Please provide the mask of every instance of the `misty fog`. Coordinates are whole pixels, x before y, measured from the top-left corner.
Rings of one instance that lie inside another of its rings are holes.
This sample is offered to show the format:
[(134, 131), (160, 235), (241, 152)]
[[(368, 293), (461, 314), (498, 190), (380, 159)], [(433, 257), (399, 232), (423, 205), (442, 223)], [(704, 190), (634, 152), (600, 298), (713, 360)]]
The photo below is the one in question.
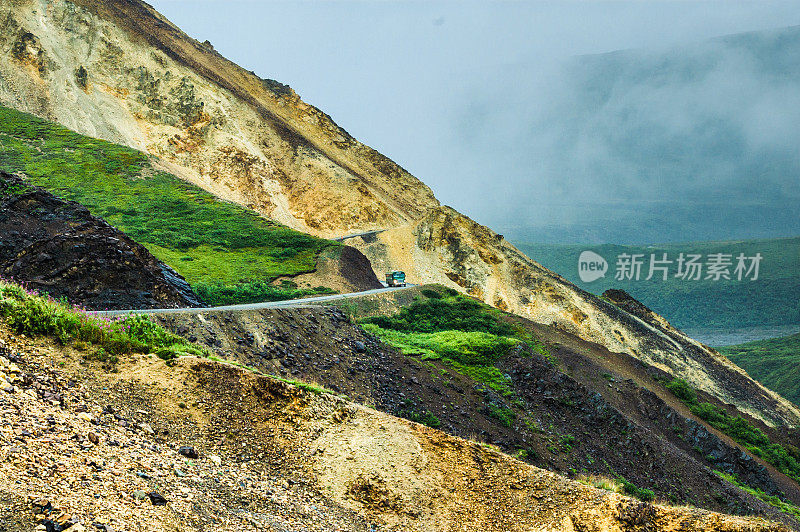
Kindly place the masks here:
[(465, 160), (470, 152), (481, 150), (497, 156), (473, 168), (460, 168), (468, 182), (486, 180), (485, 205), (475, 205), (473, 214), (520, 240), (556, 242), (560, 241), (640, 243), (697, 239), (724, 239), (795, 235), (800, 229), (800, 27), (741, 35), (663, 51), (629, 51), (575, 58), (545, 75), (520, 66), (503, 74), (514, 79), (504, 94), (486, 93), (470, 102), (463, 115), (461, 129), (470, 132), (460, 138)]
[[(800, 23), (800, 1), (678, 2), (286, 2), (154, 0), (155, 7), (200, 41), (209, 39), (222, 54), (263, 76), (289, 84), (307, 101), (321, 108), (355, 137), (392, 158), (429, 185), (444, 202), (516, 240), (551, 242), (604, 242), (631, 243), (782, 236), (800, 234), (798, 154), (800, 31), (771, 29)], [(755, 34), (721, 39), (713, 37), (758, 30)]]

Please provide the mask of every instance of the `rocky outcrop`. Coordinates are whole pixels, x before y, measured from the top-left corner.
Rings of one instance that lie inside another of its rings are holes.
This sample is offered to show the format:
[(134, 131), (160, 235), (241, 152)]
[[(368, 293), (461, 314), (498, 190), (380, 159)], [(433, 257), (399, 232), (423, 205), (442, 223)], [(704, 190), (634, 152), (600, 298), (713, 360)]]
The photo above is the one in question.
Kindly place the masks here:
[(0, 172), (0, 275), (23, 282), (30, 288), (47, 293), (56, 298), (66, 297), (71, 302), (93, 310), (201, 306), (201, 302), (181, 276), (153, 256), (149, 251), (103, 221), (93, 216), (80, 204), (60, 199), (41, 189), (30, 185), (21, 178)]
[(694, 385), (772, 424), (800, 425), (800, 410), (758, 384), (724, 358), (681, 334), (675, 336), (577, 288), (525, 256), (500, 236), (451, 209), (440, 205), (429, 188), (391, 160), (357, 141), (320, 110), (302, 101), (290, 87), (255, 75), (222, 58), (211, 46), (188, 37), (146, 4), (137, 0), (21, 0), (0, 5), (0, 18), (5, 29), (0, 36), (0, 102), (51, 119), (80, 132), (132, 146), (157, 156), (169, 170), (219, 196), (242, 204), (291, 227), (326, 238), (376, 229), (386, 230), (374, 236), (347, 241), (363, 251), (377, 272), (400, 267), (409, 273), (409, 282), (438, 282), (473, 295), (493, 305), (543, 323), (554, 324), (615, 351), (629, 353), (684, 378)]

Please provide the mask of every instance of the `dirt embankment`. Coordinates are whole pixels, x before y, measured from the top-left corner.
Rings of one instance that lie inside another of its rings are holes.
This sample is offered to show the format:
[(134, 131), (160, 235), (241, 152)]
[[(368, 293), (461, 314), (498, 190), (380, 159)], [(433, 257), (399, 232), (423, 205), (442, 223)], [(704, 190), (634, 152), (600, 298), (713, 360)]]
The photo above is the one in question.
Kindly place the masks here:
[(50, 344), (15, 337), (0, 325), (4, 371), (16, 382), (12, 391), (0, 391), (0, 490), (2, 527), (13, 532), (32, 529), (36, 522), (69, 523), (74, 530), (97, 529), (263, 531), (303, 530), (536, 531), (551, 530), (613, 532), (641, 530), (686, 531), (782, 531), (786, 528), (757, 519), (725, 516), (694, 509), (651, 505), (576, 483), (483, 447), (325, 394), (315, 394), (241, 369), (206, 360), (183, 357), (172, 368), (156, 357), (138, 356), (123, 360), (112, 374), (81, 360), (81, 353)]
[(290, 277), (277, 278), (273, 283), (278, 284), (285, 280), (293, 281), (301, 288), (314, 288), (322, 286), (332, 289), (340, 293), (349, 293), (381, 288), (382, 285), (373, 270), (370, 261), (358, 250), (349, 246), (331, 246), (322, 252), (317, 261), (316, 270), (311, 273)]
[(47, 293), (56, 298), (66, 297), (72, 303), (94, 310), (204, 306), (185, 281), (177, 272), (155, 258), (148, 250), (102, 220), (91, 215), (87, 209), (78, 203), (63, 200), (17, 177), (0, 172), (0, 275), (26, 283), (28, 287)]
[[(168, 328), (225, 356), (269, 374), (313, 382), (389, 414), (425, 421), (452, 435), (489, 443), (532, 464), (573, 477), (585, 473), (613, 476), (621, 475), (639, 487), (653, 490), (659, 498), (729, 513), (751, 513), (798, 525), (789, 517), (720, 479), (711, 469), (728, 470), (750, 484), (800, 502), (797, 486), (746, 454), (732, 442), (696, 420), (678, 404), (669, 404), (669, 395), (652, 393), (661, 385), (653, 378), (667, 375), (627, 355), (616, 354), (551, 327), (538, 326), (514, 317), (550, 346), (554, 358), (550, 360), (527, 349), (518, 350), (498, 361), (502, 373), (508, 376), (511, 395), (502, 394), (443, 363), (400, 354), (364, 332), (337, 308), (303, 308), (158, 316), (158, 320)], [(386, 295), (390, 297), (415, 297), (411, 290)], [(375, 297), (369, 296), (366, 308), (376, 304)]]

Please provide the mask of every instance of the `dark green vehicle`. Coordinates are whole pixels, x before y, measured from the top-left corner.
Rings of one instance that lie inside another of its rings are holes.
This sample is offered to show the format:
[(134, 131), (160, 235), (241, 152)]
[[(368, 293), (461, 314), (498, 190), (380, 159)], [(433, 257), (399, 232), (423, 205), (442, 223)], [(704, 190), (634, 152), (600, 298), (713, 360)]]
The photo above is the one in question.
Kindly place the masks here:
[(406, 287), (406, 277), (404, 271), (392, 271), (386, 273), (386, 283), (388, 287)]

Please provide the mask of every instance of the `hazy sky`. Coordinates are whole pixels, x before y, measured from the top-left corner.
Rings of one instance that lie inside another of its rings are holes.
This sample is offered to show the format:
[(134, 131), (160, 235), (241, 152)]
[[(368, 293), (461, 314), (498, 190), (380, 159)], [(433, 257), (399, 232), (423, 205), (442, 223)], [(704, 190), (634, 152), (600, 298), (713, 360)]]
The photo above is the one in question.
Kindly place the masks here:
[[(511, 134), (507, 129), (517, 110), (520, 117), (540, 116), (559, 95), (540, 88), (560, 85), (551, 81), (560, 65), (572, 56), (635, 48), (661, 49), (685, 45), (719, 35), (800, 24), (800, 2), (644, 2), (356, 2), (334, 1), (296, 2), (217, 0), (150, 0), (157, 9), (197, 40), (210, 40), (219, 52), (258, 75), (290, 84), (304, 100), (324, 110), (355, 137), (392, 158), (432, 187), (441, 200), (490, 225), (509, 225), (508, 212), (524, 213), (532, 190), (540, 189), (538, 196), (550, 199), (523, 223), (544, 226), (566, 222), (557, 211), (569, 203), (569, 191), (551, 191), (554, 182), (538, 166), (539, 153), (532, 161), (524, 155), (544, 145), (529, 140), (539, 134), (519, 128)], [(525, 190), (512, 210), (502, 203), (518, 189)], [(484, 193), (498, 182), (507, 183), (501, 195)], [(599, 191), (617, 184), (593, 184)]]

